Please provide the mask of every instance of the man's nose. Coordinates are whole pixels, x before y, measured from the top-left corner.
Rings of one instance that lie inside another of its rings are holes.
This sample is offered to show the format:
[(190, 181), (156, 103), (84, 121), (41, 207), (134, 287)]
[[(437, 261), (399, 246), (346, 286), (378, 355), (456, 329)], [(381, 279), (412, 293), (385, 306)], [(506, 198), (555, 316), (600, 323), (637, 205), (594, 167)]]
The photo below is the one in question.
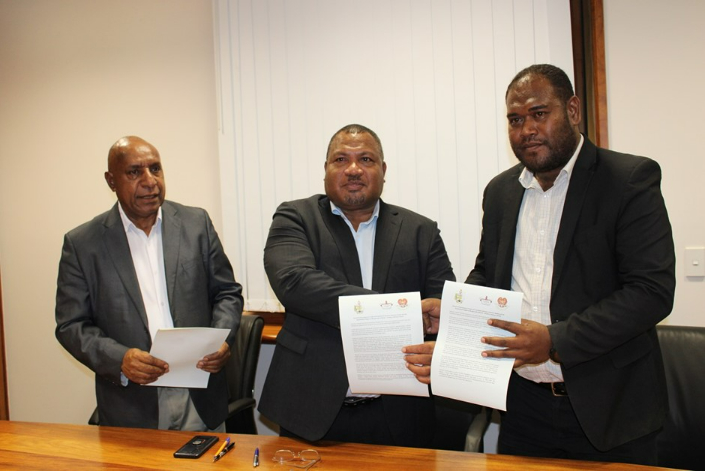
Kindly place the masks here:
[(361, 169), (355, 161), (353, 161), (346, 167), (345, 172), (347, 174), (357, 174), (361, 172)]
[(532, 136), (537, 134), (536, 124), (534, 120), (532, 119), (525, 119), (522, 125), (521, 131), (521, 135), (524, 136)]
[(144, 186), (151, 187), (156, 185), (157, 180), (150, 170), (149, 169), (145, 169), (142, 174), (140, 181), (140, 183)]

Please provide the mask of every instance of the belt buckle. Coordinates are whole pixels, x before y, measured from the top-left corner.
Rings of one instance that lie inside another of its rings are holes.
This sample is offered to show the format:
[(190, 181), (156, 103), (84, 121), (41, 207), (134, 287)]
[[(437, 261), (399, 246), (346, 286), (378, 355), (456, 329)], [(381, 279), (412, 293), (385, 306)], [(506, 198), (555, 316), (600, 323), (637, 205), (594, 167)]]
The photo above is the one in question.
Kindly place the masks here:
[(567, 390), (566, 390), (564, 382), (560, 383), (551, 382), (550, 385), (551, 385), (551, 389), (553, 396), (557, 397), (561, 397), (568, 396)]

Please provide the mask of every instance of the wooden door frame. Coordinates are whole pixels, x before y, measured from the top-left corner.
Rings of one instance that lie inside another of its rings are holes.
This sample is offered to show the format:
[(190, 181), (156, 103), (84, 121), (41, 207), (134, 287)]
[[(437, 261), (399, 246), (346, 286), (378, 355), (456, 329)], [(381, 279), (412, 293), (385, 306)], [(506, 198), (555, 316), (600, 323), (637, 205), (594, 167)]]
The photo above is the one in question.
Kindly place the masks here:
[(603, 0), (570, 0), (571, 21), (575, 83), (575, 92), (581, 101), (582, 120), (580, 130), (599, 147), (609, 148), (608, 131), (605, 52)]
[(3, 308), (2, 291), (2, 287), (1, 272), (0, 274), (0, 420), (9, 420), (9, 406), (7, 385), (5, 344)]

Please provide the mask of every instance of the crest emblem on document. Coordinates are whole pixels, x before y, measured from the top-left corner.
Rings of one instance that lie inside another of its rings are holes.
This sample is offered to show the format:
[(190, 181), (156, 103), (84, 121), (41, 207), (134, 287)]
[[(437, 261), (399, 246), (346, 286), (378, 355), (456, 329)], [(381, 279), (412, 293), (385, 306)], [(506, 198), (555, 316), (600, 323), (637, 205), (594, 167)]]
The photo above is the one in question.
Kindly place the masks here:
[(497, 299), (497, 303), (500, 308), (506, 308), (507, 304), (508, 301), (506, 297), (500, 297)]
[(360, 301), (358, 301), (357, 304), (354, 305), (354, 312), (357, 313), (363, 313), (364, 310), (362, 305)]
[(404, 308), (406, 308), (408, 304), (408, 302), (406, 298), (400, 298), (399, 300), (398, 298), (398, 303), (399, 307)]
[(480, 302), (484, 305), (488, 305), (492, 304), (492, 300), (489, 299), (488, 296), (483, 297), (485, 298), (480, 298)]
[(393, 306), (393, 304), (385, 300), (385, 302), (381, 304), (380, 305), (382, 309), (391, 309)]
[(455, 292), (454, 298), (456, 303), (462, 303), (463, 299), (463, 295), (462, 290), (461, 288), (456, 294)]

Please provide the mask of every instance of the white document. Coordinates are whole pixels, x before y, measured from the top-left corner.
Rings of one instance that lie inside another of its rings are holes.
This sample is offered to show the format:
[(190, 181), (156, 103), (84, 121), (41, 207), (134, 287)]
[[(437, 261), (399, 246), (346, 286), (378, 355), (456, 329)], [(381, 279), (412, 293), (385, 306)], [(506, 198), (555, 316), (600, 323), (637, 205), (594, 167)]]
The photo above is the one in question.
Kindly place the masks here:
[(218, 351), (230, 332), (230, 329), (204, 328), (175, 328), (171, 329), (158, 329), (149, 354), (168, 363), (170, 371), (148, 386), (195, 388), (206, 388), (208, 383), (210, 373), (197, 368), (197, 364), (204, 356)]
[(420, 292), (403, 293), (339, 297), (340, 324), (348, 379), (351, 391), (356, 394), (393, 394), (429, 397), (428, 386), (417, 381), (415, 377), (406, 367), (405, 355), (400, 351), (404, 346), (423, 343), (424, 339)]
[(480, 342), (481, 336), (510, 337), (515, 335), (487, 324), (487, 320), (491, 318), (520, 323), (523, 293), (446, 281), (443, 290), (439, 331), (431, 365), (431, 385), (434, 394), (506, 411), (506, 397), (509, 378), (513, 368), (514, 358), (484, 358), (480, 352), (499, 348)]

